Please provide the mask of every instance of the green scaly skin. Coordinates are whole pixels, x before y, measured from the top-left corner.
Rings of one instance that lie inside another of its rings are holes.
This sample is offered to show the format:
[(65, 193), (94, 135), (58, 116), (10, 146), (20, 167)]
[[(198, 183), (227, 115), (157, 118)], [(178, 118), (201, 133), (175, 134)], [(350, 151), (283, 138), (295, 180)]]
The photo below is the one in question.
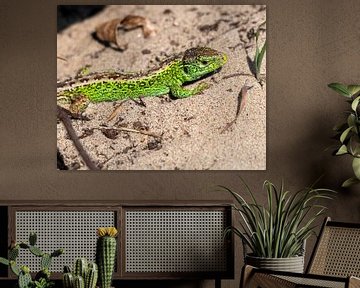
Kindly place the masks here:
[(202, 83), (192, 89), (187, 89), (182, 87), (183, 83), (194, 81), (221, 68), (227, 61), (226, 55), (213, 49), (205, 47), (190, 48), (183, 53), (164, 62), (160, 68), (145, 74), (130, 75), (115, 73), (96, 73), (58, 83), (57, 88), (57, 100), (59, 105), (70, 104), (69, 110), (74, 113), (82, 113), (90, 102), (115, 101), (150, 96), (157, 96), (171, 93), (171, 95), (177, 98), (183, 98), (198, 94), (204, 91), (210, 85)]

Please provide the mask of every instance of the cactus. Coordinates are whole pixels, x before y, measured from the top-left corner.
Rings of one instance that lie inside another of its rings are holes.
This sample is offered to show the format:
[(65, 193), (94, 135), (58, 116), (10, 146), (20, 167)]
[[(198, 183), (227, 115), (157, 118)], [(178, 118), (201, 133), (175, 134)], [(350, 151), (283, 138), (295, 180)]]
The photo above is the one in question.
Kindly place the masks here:
[(66, 288), (73, 288), (74, 286), (74, 277), (72, 273), (66, 272), (68, 273), (64, 273), (62, 279), (63, 283), (63, 287)]
[(45, 252), (41, 258), (41, 261), (40, 266), (41, 264), (41, 269), (45, 269), (45, 268), (49, 269), (51, 264), (52, 258), (50, 254), (46, 253)]
[(64, 249), (59, 249), (55, 250), (55, 251), (51, 253), (51, 257), (57, 257), (64, 253)]
[(85, 278), (86, 272), (88, 267), (88, 263), (86, 258), (78, 258), (75, 262), (74, 269), (74, 274), (77, 276), (81, 276), (84, 280)]
[(77, 275), (77, 276), (74, 277), (73, 285), (75, 285), (72, 287), (77, 288), (85, 288), (85, 285), (84, 280), (82, 276)]
[(8, 251), (8, 256), (10, 261), (11, 260), (15, 261), (19, 254), (19, 247), (21, 246), (16, 245), (16, 246)]
[(15, 261), (14, 260), (10, 260), (9, 264), (12, 271), (15, 275), (19, 276), (19, 275), (21, 271), (19, 267), (17, 266)]
[(35, 246), (37, 241), (37, 237), (36, 233), (32, 232), (31, 232), (29, 236), (29, 243), (31, 246)]
[(87, 288), (95, 288), (96, 286), (98, 275), (98, 269), (96, 263), (88, 262), (86, 258), (78, 258), (74, 264), (74, 270), (72, 274), (71, 270), (69, 266), (64, 266), (63, 280), (63, 284), (64, 288), (76, 288), (80, 287)]
[[(17, 243), (14, 241), (12, 241), (8, 252), (8, 259), (0, 257), (0, 264), (3, 264), (9, 266), (14, 274), (18, 277), (18, 284), (19, 288), (27, 288), (31, 287), (42, 288), (47, 288), (52, 286), (53, 282), (50, 281), (50, 273), (49, 269), (51, 264), (52, 258), (59, 256), (63, 253), (63, 249), (56, 250), (50, 254), (42, 251), (36, 246), (35, 246), (37, 238), (36, 233), (30, 233), (29, 240), (29, 244), (23, 242)], [(17, 265), (16, 260), (19, 254), (20, 249), (28, 250), (29, 252), (38, 257), (41, 257), (41, 264), (40, 262), (41, 270), (35, 275), (35, 281), (33, 281), (30, 274), (30, 270), (28, 266), (22, 266), (21, 268)]]
[(95, 288), (96, 286), (97, 281), (98, 277), (98, 267), (96, 263), (89, 263), (85, 278), (85, 288)]
[(45, 268), (41, 270), (35, 275), (35, 280), (36, 280), (40, 281), (38, 280), (44, 279), (49, 280), (51, 274), (48, 268)]
[[(19, 288), (28, 288), (32, 282), (32, 280), (31, 276), (29, 272), (29, 268), (25, 266), (27, 269), (22, 269), (22, 270), (19, 275), (18, 282), (18, 284)], [(28, 271), (23, 271), (26, 270)]]
[(25, 243), (19, 243), (19, 247), (23, 249), (29, 249), (30, 245), (29, 245)]
[(11, 262), (7, 259), (2, 257), (0, 257), (0, 263), (8, 266), (10, 263)]
[(39, 257), (43, 256), (44, 253), (37, 247), (35, 246), (30, 245), (29, 248), (28, 248), (30, 252), (34, 255)]
[(110, 288), (112, 279), (112, 276), (114, 269), (116, 254), (116, 239), (117, 231), (115, 227), (108, 227), (104, 228), (97, 228), (97, 234), (99, 237), (97, 240), (96, 255), (96, 259), (99, 271), (99, 282), (101, 288)]

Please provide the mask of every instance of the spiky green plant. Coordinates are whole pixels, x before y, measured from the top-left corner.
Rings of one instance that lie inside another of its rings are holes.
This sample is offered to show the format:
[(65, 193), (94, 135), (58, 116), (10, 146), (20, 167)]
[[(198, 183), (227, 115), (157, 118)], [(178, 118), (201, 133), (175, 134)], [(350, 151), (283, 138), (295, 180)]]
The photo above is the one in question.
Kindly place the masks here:
[(280, 189), (277, 189), (274, 184), (266, 180), (264, 183), (264, 187), (267, 193), (267, 203), (266, 207), (258, 203), (252, 192), (242, 179), (248, 194), (251, 198), (251, 202), (246, 201), (241, 195), (224, 186), (219, 186), (228, 192), (235, 198), (236, 202), (232, 207), (240, 214), (240, 227), (227, 227), (225, 234), (232, 232), (243, 240), (243, 243), (249, 247), (253, 256), (271, 258), (286, 258), (301, 255), (303, 245), (305, 240), (313, 233), (316, 226), (314, 223), (317, 218), (324, 213), (326, 207), (317, 204), (317, 201), (323, 199), (332, 199), (331, 195), (334, 191), (327, 189), (322, 189), (306, 188), (294, 193), (285, 190), (282, 182)]
[(98, 268), (96, 263), (90, 262), (90, 263), (84, 258), (78, 258), (74, 264), (74, 270), (72, 274), (71, 270), (69, 266), (64, 266), (63, 281), (63, 288), (76, 288), (80, 287), (87, 288), (95, 288), (97, 283), (98, 275)]
[(110, 288), (111, 286), (112, 276), (114, 269), (116, 254), (116, 241), (117, 231), (115, 227), (102, 227), (97, 229), (97, 234), (99, 237), (97, 240), (96, 255), (96, 259), (99, 270), (99, 283), (101, 288)]
[(343, 182), (342, 186), (345, 187), (360, 183), (360, 85), (346, 85), (338, 83), (332, 83), (327, 86), (339, 94), (347, 98), (347, 102), (350, 104), (351, 108), (347, 113), (348, 114), (346, 122), (334, 127), (340, 142), (339, 145), (333, 155), (344, 155), (349, 154), (352, 158), (352, 167), (355, 177), (352, 177)]
[[(14, 274), (18, 277), (18, 288), (45, 288), (52, 287), (53, 283), (50, 280), (50, 272), (49, 270), (53, 257), (57, 257), (64, 253), (63, 249), (58, 249), (51, 253), (52, 254), (45, 253), (38, 247), (36, 245), (37, 239), (37, 235), (34, 233), (30, 233), (29, 239), (29, 243), (22, 242), (16, 243), (12, 243), (9, 249), (8, 254), (8, 259), (0, 257), (0, 263), (9, 266)], [(20, 267), (16, 262), (20, 249), (28, 250), (31, 253), (41, 259), (40, 263), (41, 269), (35, 276), (35, 280), (32, 280), (29, 267), (25, 265)]]

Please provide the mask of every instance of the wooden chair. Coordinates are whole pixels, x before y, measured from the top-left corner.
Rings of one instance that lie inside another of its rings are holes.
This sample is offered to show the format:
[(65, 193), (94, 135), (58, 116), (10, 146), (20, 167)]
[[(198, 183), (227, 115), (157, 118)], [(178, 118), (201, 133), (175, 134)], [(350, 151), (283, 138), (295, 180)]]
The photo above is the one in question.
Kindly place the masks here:
[(245, 288), (249, 288), (298, 287), (310, 287), (353, 288), (360, 287), (360, 224), (351, 223), (333, 222), (330, 218), (326, 218), (323, 225), (305, 274), (286, 272), (282, 272), (260, 269), (247, 265), (243, 268), (240, 287)]

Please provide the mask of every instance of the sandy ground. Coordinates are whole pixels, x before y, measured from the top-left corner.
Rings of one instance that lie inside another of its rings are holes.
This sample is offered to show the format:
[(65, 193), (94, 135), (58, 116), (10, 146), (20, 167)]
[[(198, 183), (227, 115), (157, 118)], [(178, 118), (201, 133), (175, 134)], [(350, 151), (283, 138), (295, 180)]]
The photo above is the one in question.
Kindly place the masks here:
[[(212, 85), (202, 94), (183, 99), (173, 99), (168, 95), (144, 98), (146, 108), (131, 101), (123, 103), (115, 119), (108, 121), (109, 117), (119, 102), (90, 104), (84, 114), (91, 120), (72, 120), (73, 125), (83, 145), (95, 163), (104, 170), (266, 170), (266, 58), (262, 66), (263, 84), (259, 84), (251, 72), (247, 58), (253, 59), (255, 52), (254, 40), (249, 40), (247, 34), (252, 29), (256, 29), (266, 18), (265, 6), (255, 5), (176, 6), (152, 5), (147, 6), (126, 5), (122, 6), (109, 6), (96, 15), (81, 22), (70, 26), (57, 34), (57, 55), (68, 61), (57, 60), (58, 82), (74, 76), (80, 69), (89, 64), (92, 72), (109, 70), (133, 72), (144, 71), (157, 66), (158, 62), (189, 48), (199, 46), (207, 46), (227, 54), (229, 61), (220, 72), (201, 80)], [(128, 43), (128, 48), (122, 52), (103, 45), (91, 36), (96, 26), (114, 18), (122, 18), (130, 14), (147, 17), (157, 30), (156, 35), (144, 39), (141, 28), (122, 33), (123, 41)], [(66, 165), (70, 169), (87, 169), (64, 128), (62, 122), (57, 123), (57, 145)], [(245, 82), (253, 87), (249, 91), (245, 106), (235, 123), (228, 130), (222, 131), (235, 117), (238, 105), (239, 93)], [(110, 130), (115, 127), (123, 127), (141, 130), (161, 136), (161, 138), (130, 132)], [(262, 31), (259, 43), (264, 43), (266, 35)]]

